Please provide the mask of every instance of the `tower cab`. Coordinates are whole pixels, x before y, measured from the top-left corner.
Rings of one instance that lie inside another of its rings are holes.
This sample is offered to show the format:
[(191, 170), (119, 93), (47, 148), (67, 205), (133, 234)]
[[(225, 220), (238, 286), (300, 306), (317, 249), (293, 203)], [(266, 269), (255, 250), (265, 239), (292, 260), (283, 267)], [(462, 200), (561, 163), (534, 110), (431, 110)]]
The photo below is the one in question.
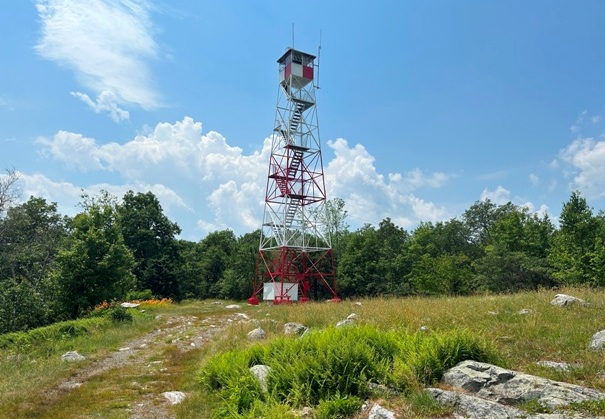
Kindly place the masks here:
[(316, 57), (310, 54), (299, 51), (292, 48), (290, 48), (278, 59), (279, 67), (279, 82), (285, 87), (300, 89), (304, 87), (309, 83), (313, 81), (314, 73), (314, 60)]

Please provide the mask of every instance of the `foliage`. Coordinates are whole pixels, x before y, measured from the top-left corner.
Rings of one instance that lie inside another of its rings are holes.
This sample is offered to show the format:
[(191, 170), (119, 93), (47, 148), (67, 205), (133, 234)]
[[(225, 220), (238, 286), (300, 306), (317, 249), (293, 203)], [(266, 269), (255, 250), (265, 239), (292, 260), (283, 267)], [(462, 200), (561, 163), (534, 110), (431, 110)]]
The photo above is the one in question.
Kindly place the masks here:
[[(301, 338), (296, 340), (286, 337), (277, 338), (264, 345), (255, 345), (243, 350), (228, 351), (211, 358), (201, 371), (200, 382), (206, 388), (220, 393), (223, 401), (220, 412), (232, 414), (241, 414), (251, 409), (255, 400), (298, 407), (307, 406), (320, 406), (319, 410), (339, 415), (359, 407), (359, 401), (370, 395), (369, 382), (398, 387), (402, 389), (411, 388), (416, 382), (429, 383), (439, 379), (444, 370), (465, 359), (498, 362), (498, 358), (485, 342), (478, 340), (467, 333), (455, 331), (441, 335), (432, 335), (385, 332), (370, 326), (331, 328), (306, 334)], [(260, 364), (269, 366), (268, 389), (266, 393), (261, 390), (258, 382), (249, 371), (249, 367)]]
[(131, 190), (124, 195), (121, 205), (116, 208), (119, 215), (119, 225), (126, 245), (131, 250), (134, 257), (134, 262), (133, 272), (137, 279), (137, 290), (150, 289), (153, 294), (162, 297), (179, 297), (179, 286), (177, 278), (177, 268), (180, 262), (177, 243), (175, 236), (182, 231), (177, 224), (169, 220), (164, 214), (158, 199), (152, 192), (134, 194)]
[(123, 323), (125, 322), (132, 323), (133, 319), (132, 313), (125, 308), (119, 305), (113, 307), (108, 311), (109, 317), (114, 323)]
[(101, 302), (122, 299), (135, 287), (135, 278), (131, 271), (134, 263), (132, 253), (124, 243), (118, 222), (115, 200), (105, 192), (97, 198), (84, 197), (83, 204), (85, 211), (75, 216), (72, 223), (73, 232), (68, 246), (59, 252), (57, 278), (60, 288), (62, 306), (66, 314), (71, 317), (77, 317)]

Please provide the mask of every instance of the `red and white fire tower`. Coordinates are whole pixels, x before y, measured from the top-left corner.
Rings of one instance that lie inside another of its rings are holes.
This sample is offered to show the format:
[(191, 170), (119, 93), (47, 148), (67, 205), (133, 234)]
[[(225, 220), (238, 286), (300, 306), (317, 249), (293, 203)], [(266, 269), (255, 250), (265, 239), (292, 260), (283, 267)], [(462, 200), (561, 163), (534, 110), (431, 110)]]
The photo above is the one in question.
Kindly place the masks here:
[(316, 87), (314, 83), (315, 56), (290, 48), (279, 58), (279, 83), (274, 128), (266, 191), (264, 215), (257, 264), (257, 272), (254, 284), (254, 292), (248, 303), (258, 304), (260, 291), (265, 301), (272, 301), (276, 304), (294, 301), (308, 301), (311, 296), (318, 298), (322, 296), (338, 301), (331, 242), (324, 220), (326, 196), (315, 95)]

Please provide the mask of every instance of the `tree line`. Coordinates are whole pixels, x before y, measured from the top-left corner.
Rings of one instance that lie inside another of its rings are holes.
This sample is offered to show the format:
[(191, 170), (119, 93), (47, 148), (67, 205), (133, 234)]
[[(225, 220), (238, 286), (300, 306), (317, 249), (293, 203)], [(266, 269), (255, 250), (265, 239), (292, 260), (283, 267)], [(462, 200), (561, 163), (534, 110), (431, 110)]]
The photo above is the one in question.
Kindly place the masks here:
[[(97, 304), (107, 301), (156, 297), (168, 297), (176, 300), (218, 298), (244, 300), (252, 294), (260, 235), (258, 230), (236, 237), (231, 230), (214, 231), (198, 242), (179, 239), (180, 227), (165, 215), (157, 198), (152, 192), (140, 193), (128, 192), (120, 199), (104, 191), (96, 196), (82, 195), (81, 210), (74, 218), (59, 214), (56, 204), (34, 196), (18, 204), (17, 174), (12, 170), (0, 179), (0, 333), (23, 330), (85, 315)], [(561, 285), (605, 286), (605, 214), (601, 210), (596, 214), (577, 190), (563, 206), (557, 228), (547, 215), (540, 216), (514, 204), (497, 205), (488, 200), (476, 202), (458, 218), (436, 223), (426, 222), (409, 232), (385, 218), (378, 226), (366, 225), (354, 231), (349, 230), (344, 201), (337, 198), (326, 202), (326, 227), (331, 236), (337, 276), (338, 293), (342, 297), (432, 295), (465, 295), (481, 292), (509, 292)]]

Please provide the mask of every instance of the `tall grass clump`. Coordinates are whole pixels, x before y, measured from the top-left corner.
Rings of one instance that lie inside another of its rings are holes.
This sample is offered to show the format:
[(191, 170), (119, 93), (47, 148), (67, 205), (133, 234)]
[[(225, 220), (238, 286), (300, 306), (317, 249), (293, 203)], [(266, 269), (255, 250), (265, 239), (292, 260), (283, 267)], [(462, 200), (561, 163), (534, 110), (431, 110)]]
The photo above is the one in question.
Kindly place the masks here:
[[(412, 389), (420, 383), (428, 383), (440, 378), (444, 370), (465, 359), (471, 359), (488, 362), (501, 362), (486, 343), (464, 332), (455, 331), (442, 334), (405, 333), (390, 331), (383, 331), (373, 326), (364, 325), (339, 328), (331, 327), (320, 331), (310, 332), (301, 338), (280, 337), (266, 343), (255, 344), (243, 350), (231, 351), (216, 355), (209, 360), (200, 373), (200, 384), (215, 392), (221, 400), (217, 417), (254, 417), (252, 411), (259, 412), (259, 403), (269, 406), (300, 408), (305, 406), (316, 407), (318, 417), (347, 417), (360, 406), (360, 402), (372, 394), (371, 383), (384, 385), (402, 391)], [(248, 369), (255, 365), (267, 365), (270, 369), (266, 392)]]

